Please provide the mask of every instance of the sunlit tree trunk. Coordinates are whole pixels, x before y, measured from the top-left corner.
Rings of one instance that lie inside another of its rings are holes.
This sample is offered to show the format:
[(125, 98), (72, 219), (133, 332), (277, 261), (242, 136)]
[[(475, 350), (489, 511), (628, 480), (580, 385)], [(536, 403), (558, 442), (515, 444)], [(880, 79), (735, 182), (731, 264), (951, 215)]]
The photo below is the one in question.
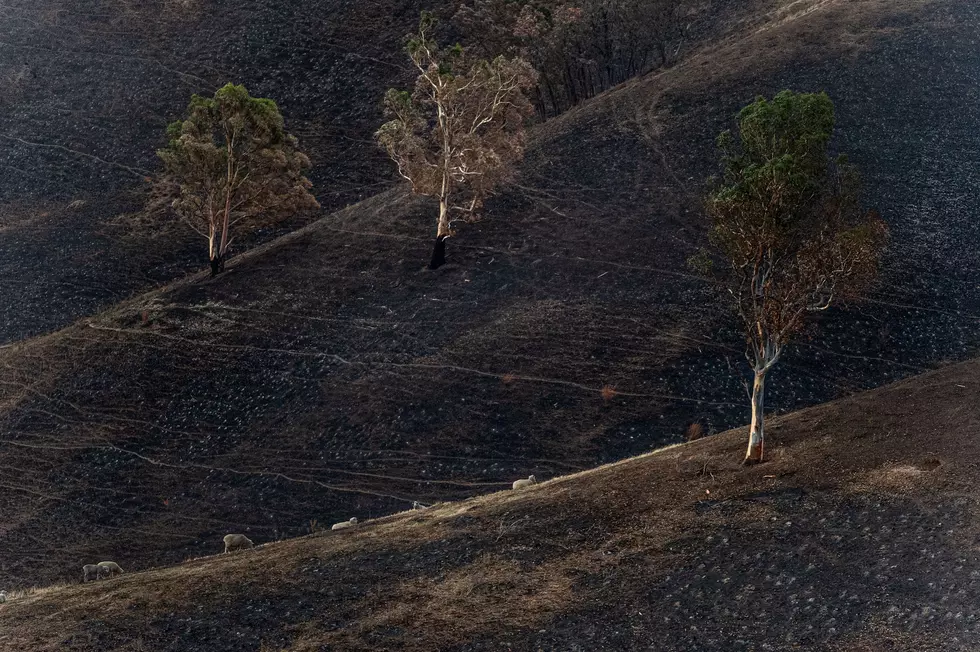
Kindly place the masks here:
[(767, 368), (757, 368), (754, 373), (754, 380), (751, 395), (751, 421), (748, 446), (744, 463), (749, 464), (760, 463), (764, 458), (764, 427), (765, 387)]
[(431, 260), (430, 259), (429, 269), (437, 269), (446, 263), (445, 255), (446, 241), (451, 234), (448, 214), (449, 210), (447, 199), (440, 199), (440, 212), (437, 229), (437, 236)]
[(782, 348), (772, 334), (766, 334), (760, 323), (758, 327), (758, 338), (755, 342), (750, 358), (752, 365), (754, 378), (751, 393), (751, 419), (749, 441), (744, 462), (746, 464), (754, 464), (764, 461), (765, 430), (764, 425), (765, 393), (765, 386), (767, 374), (780, 358)]
[[(429, 266), (429, 269), (434, 270), (445, 264), (445, 241), (451, 234), (449, 217), (450, 205), (450, 196), (452, 180), (451, 175), (451, 161), (452, 147), (450, 137), (450, 125), (440, 97), (437, 100), (437, 114), (442, 133), (442, 175), (439, 202), (440, 209), (437, 227), (437, 236)], [(440, 83), (439, 91), (443, 90)]]
[(220, 262), (220, 244), (219, 240), (217, 216), (213, 213), (213, 208), (209, 208), (208, 242), (209, 260), (211, 271), (211, 275), (214, 276), (220, 272), (219, 266)]
[(223, 221), (222, 228), (219, 251), (219, 257), (224, 258), (230, 244), (229, 239), (231, 205), (231, 193), (230, 190), (227, 194), (225, 207), (223, 213)]
[(211, 275), (215, 276), (224, 270), (224, 262), (229, 245), (230, 211), (231, 213), (231, 190), (226, 193), (226, 200), (224, 208), (222, 212), (222, 222), (220, 238), (216, 247), (212, 247), (212, 252), (210, 260), (211, 270)]
[(225, 195), (225, 203), (222, 214), (222, 225), (220, 239), (216, 255), (212, 255), (211, 262), (211, 272), (213, 276), (223, 271), (226, 254), (229, 247), (230, 216), (232, 207), (232, 197), (236, 180), (234, 147), (237, 134), (226, 129), (227, 153), (227, 165)]

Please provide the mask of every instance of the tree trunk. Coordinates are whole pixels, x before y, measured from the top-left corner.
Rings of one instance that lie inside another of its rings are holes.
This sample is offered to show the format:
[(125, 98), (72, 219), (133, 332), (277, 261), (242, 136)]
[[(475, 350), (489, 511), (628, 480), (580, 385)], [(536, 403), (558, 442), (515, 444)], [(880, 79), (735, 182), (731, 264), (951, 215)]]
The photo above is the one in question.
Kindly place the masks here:
[(224, 271), (224, 256), (218, 255), (210, 259), (211, 276), (212, 278), (216, 276), (220, 273)]
[(440, 203), (440, 213), (437, 231), (437, 236), (431, 259), (428, 268), (432, 270), (437, 269), (446, 263), (445, 255), (446, 245), (445, 241), (451, 234), (448, 215), (448, 203), (443, 199)]
[(445, 242), (447, 238), (446, 236), (437, 236), (431, 259), (428, 267), (430, 270), (434, 270), (444, 265), (446, 261), (445, 256), (445, 251), (446, 247)]
[[(551, 81), (546, 75), (543, 79), (551, 107), (551, 114), (557, 116), (561, 110), (558, 98), (554, 86)], [(547, 115), (544, 117), (547, 119)]]
[(764, 458), (764, 400), (766, 371), (755, 370), (751, 401), (751, 421), (749, 441), (744, 464), (754, 464), (762, 462)]
[(211, 277), (213, 278), (223, 270), (223, 257), (220, 250), (220, 246), (217, 239), (217, 229), (213, 218), (210, 227), (208, 242), (209, 256), (209, 260), (211, 271)]
[(231, 200), (231, 193), (229, 190), (226, 194), (226, 201), (223, 213), (223, 220), (219, 246), (218, 251), (219, 258), (223, 259), (227, 251), (229, 244), (229, 230), (230, 222)]

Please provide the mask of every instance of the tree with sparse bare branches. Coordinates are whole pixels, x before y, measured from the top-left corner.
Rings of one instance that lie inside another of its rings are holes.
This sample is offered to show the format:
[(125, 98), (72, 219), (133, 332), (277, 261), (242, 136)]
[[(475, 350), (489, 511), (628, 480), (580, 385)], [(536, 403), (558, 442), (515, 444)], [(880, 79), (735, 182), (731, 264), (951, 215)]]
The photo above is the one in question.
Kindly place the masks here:
[(498, 186), (512, 178), (515, 165), (523, 156), (525, 141), (525, 119), (534, 111), (525, 93), (536, 83), (536, 73), (525, 60), (500, 56), (490, 61), (474, 59), (460, 45), (440, 50), (432, 35), (435, 22), (431, 14), (423, 13), (418, 33), (410, 38), (406, 51), (419, 73), (413, 91), (389, 90), (385, 98), (386, 110), (391, 119), (376, 132), (376, 139), (396, 164), (399, 174), (410, 182), (415, 193), (437, 198), (439, 205), (436, 240), (429, 267), (434, 270), (445, 263), (445, 241), (454, 233), (453, 224), (478, 219), (485, 200)]
[[(826, 94), (799, 94), (784, 90), (769, 101), (761, 97), (738, 113), (738, 137), (726, 131), (719, 138), (725, 176), (710, 189), (705, 206), (711, 222), (709, 237), (717, 256), (725, 262), (716, 278), (731, 298), (744, 327), (747, 346), (746, 355), (752, 367), (750, 438), (744, 463), (762, 462), (764, 455), (764, 399), (767, 374), (777, 362), (791, 338), (804, 326), (808, 316), (843, 300), (859, 300), (877, 276), (880, 257), (887, 239), (887, 228), (876, 212), (860, 208), (858, 175), (843, 156), (832, 161), (827, 152), (835, 121), (833, 104)], [(704, 272), (710, 270), (712, 257), (705, 252), (691, 261)]]
[(320, 207), (310, 192), (312, 185), (302, 172), (310, 166), (309, 158), (299, 150), (297, 139), (285, 132), (283, 119), (275, 102), (269, 99), (251, 97), (243, 86), (229, 84), (217, 91), (212, 98), (193, 96), (185, 119), (174, 122), (168, 128), (169, 145), (158, 153), (165, 166), (159, 184), (176, 194), (171, 206), (180, 219), (208, 241), (208, 250), (212, 276), (221, 272), (235, 232), (243, 232), (276, 223), (298, 212)]

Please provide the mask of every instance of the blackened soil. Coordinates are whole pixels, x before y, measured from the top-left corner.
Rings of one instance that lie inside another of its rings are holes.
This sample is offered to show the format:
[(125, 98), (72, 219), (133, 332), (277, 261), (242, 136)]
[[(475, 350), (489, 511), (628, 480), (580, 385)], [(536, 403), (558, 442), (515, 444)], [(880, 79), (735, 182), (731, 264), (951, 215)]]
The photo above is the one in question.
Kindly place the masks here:
[(823, 4), (820, 9), (616, 90), (538, 128), (519, 186), (495, 201), (482, 224), (464, 225), (449, 245), (450, 264), (436, 273), (425, 271), (433, 207), (394, 188), (233, 262), (219, 280), (192, 277), (172, 288), (138, 298), (61, 332), (0, 351), (6, 373), (0, 395), (0, 452), (10, 485), (0, 503), (0, 579), (14, 585), (74, 578), (81, 559), (113, 557), (131, 568), (145, 568), (213, 550), (222, 533), (240, 529), (261, 542), (294, 535), (352, 516), (379, 516), (410, 505), (487, 492), (533, 472), (543, 479), (678, 441), (687, 424), (697, 421), (716, 431), (744, 422), (741, 345), (717, 299), (684, 269), (684, 259), (702, 244), (695, 201), (713, 161), (712, 138), (752, 96), (789, 86), (802, 90), (828, 89), (837, 104), (841, 147), (866, 171), (868, 198), (892, 224), (893, 244), (884, 283), (869, 304), (835, 312), (793, 347), (771, 379), (770, 404), (777, 413), (853, 393), (972, 353), (976, 346), (977, 287), (968, 273), (975, 265), (974, 174), (978, 55), (973, 43), (980, 16), (972, 2), (940, 3), (909, 18), (909, 7), (866, 0)]
[[(0, 649), (108, 651), (150, 648), (191, 652), (252, 652), (263, 649), (371, 651), (608, 650), (843, 650), (968, 651), (980, 646), (980, 562), (975, 551), (979, 505), (974, 492), (980, 408), (971, 399), (980, 387), (980, 364), (970, 362), (779, 419), (771, 429), (770, 462), (749, 469), (738, 464), (745, 431), (735, 431), (516, 492), (509, 491), (364, 523), (354, 530), (326, 533), (88, 585), (62, 587), (12, 599), (0, 608)], [(716, 505), (710, 510), (697, 508), (708, 496)]]
[[(3, 283), (0, 295), (5, 317), (0, 320), (0, 344), (57, 329), (135, 293), (202, 267), (203, 243), (195, 239), (176, 243), (147, 242), (143, 247), (124, 247), (119, 241), (119, 229), (106, 229), (106, 223), (126, 222), (121, 216), (141, 209), (146, 200), (145, 178), (159, 169), (155, 151), (164, 145), (165, 125), (182, 115), (193, 93), (209, 94), (228, 82), (245, 84), (252, 94), (275, 98), (291, 130), (311, 157), (317, 197), (327, 213), (379, 192), (393, 183), (391, 168), (371, 138), (382, 119), (381, 99), (388, 86), (403, 84), (409, 77), (402, 39), (417, 22), (423, 4), (415, 0), (391, 2), (231, 0), (13, 0), (0, 9), (0, 171), (0, 221), (17, 223), (0, 231)], [(26, 217), (44, 212), (43, 224)], [(86, 202), (85, 208), (68, 209), (76, 200)], [(439, 2), (424, 5), (439, 10)]]

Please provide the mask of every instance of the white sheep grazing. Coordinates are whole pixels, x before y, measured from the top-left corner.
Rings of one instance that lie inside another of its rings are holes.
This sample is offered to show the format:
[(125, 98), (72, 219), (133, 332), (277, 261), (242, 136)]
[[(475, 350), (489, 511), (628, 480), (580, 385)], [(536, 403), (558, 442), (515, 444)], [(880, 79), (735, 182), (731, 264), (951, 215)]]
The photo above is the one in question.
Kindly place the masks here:
[(537, 483), (537, 481), (534, 475), (530, 475), (527, 479), (521, 479), (514, 481), (512, 486), (513, 490), (523, 489)]
[(225, 548), (224, 552), (227, 553), (234, 550), (252, 548), (254, 547), (254, 543), (244, 535), (240, 534), (228, 534), (223, 537)]
[(352, 527), (358, 524), (358, 520), (356, 517), (352, 517), (349, 521), (340, 522), (332, 525), (331, 530), (339, 530)]
[(5, 591), (0, 591), (0, 604), (5, 603), (7, 598), (7, 595)]
[(101, 579), (108, 575), (109, 570), (102, 566), (97, 564), (87, 564), (83, 566), (83, 582)]
[(111, 577), (115, 575), (124, 573), (123, 569), (116, 563), (111, 561), (103, 561), (99, 562), (98, 566), (102, 568), (107, 576)]

